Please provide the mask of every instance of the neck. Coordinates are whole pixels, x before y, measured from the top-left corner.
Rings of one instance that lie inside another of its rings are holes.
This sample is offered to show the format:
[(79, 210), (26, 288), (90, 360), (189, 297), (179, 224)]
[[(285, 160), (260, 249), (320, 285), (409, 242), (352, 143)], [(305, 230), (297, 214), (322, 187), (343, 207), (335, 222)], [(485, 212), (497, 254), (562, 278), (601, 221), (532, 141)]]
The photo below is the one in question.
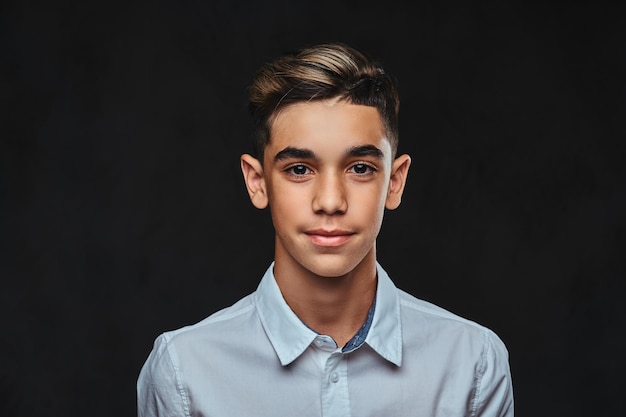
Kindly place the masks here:
[(302, 268), (291, 268), (277, 261), (274, 268), (274, 274), (284, 299), (297, 316), (312, 329), (321, 334), (331, 336), (339, 346), (345, 345), (360, 328), (365, 321), (376, 292), (376, 267), (375, 262), (364, 262), (345, 276), (333, 277), (318, 276)]

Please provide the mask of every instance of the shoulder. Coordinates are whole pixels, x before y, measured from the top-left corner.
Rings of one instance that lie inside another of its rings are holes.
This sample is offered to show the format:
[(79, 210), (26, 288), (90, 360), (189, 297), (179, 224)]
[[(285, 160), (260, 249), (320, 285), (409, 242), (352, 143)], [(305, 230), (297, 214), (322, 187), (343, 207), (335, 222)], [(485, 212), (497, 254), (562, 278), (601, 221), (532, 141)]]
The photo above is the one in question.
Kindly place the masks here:
[(231, 340), (233, 332), (242, 331), (240, 321), (245, 321), (254, 312), (255, 308), (252, 296), (248, 295), (231, 306), (218, 311), (197, 323), (161, 333), (154, 341), (152, 349), (141, 369), (137, 382), (137, 398), (140, 415), (160, 415), (157, 405), (166, 406), (173, 414), (188, 416), (191, 400), (186, 387), (187, 383), (185, 376), (193, 375), (193, 368), (198, 365), (198, 358), (208, 358), (223, 341)]
[[(406, 351), (406, 362), (408, 366), (415, 366), (424, 357), (428, 358), (430, 369), (444, 370), (442, 379), (458, 393), (469, 387), (472, 394), (469, 403), (472, 411), (470, 415), (513, 416), (513, 394), (508, 351), (502, 339), (491, 329), (476, 322), (460, 316), (432, 303), (417, 298), (398, 289), (402, 316), (402, 326)], [(450, 369), (457, 376), (452, 379), (448, 378)]]
[(470, 344), (481, 346), (481, 350), (488, 350), (495, 351), (498, 355), (508, 356), (508, 352), (501, 338), (491, 329), (477, 322), (461, 316), (433, 303), (418, 298), (398, 288), (399, 299), (402, 316), (402, 324), (404, 332), (411, 334), (415, 331), (422, 335), (434, 337), (439, 337), (458, 342), (471, 342)]
[(242, 331), (241, 323), (250, 323), (249, 317), (256, 314), (255, 307), (254, 298), (251, 294), (244, 297), (231, 306), (218, 310), (199, 322), (176, 329), (163, 332), (155, 339), (155, 349), (172, 349), (175, 345), (178, 350), (195, 345), (199, 341), (203, 340), (208, 341), (213, 338), (218, 339), (228, 337), (229, 333)]

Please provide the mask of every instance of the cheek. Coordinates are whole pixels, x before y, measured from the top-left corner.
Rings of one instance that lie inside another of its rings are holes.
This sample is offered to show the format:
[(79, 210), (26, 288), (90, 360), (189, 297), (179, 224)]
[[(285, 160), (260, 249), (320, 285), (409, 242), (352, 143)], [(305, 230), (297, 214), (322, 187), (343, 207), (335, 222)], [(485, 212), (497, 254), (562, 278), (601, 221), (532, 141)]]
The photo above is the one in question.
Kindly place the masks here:
[(277, 210), (284, 211), (288, 211), (295, 207), (300, 207), (301, 209), (306, 202), (305, 194), (303, 189), (299, 189), (296, 187), (282, 186), (280, 187), (272, 187), (270, 193), (268, 194), (270, 206), (272, 206)]
[(280, 229), (282, 224), (290, 223), (294, 223), (298, 217), (303, 215), (307, 209), (307, 203), (305, 198), (303, 198), (302, 193), (290, 194), (288, 189), (284, 189), (279, 192), (271, 194), (269, 200), (269, 206), (273, 221), (276, 229)]
[(350, 207), (354, 214), (358, 213), (358, 217), (365, 221), (372, 223), (372, 226), (375, 226), (381, 222), (385, 208), (385, 199), (381, 197), (380, 190), (376, 189), (377, 190), (371, 190), (359, 192), (354, 194), (354, 198), (351, 200)]

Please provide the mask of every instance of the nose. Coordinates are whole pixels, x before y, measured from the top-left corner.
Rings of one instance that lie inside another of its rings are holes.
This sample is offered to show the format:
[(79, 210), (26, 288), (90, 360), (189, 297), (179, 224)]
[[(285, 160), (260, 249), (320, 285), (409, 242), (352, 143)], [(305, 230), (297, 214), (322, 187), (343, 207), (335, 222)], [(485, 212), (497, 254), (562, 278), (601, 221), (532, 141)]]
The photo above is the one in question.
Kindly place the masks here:
[(345, 185), (339, 175), (330, 174), (328, 175), (320, 175), (317, 179), (312, 203), (312, 207), (315, 213), (322, 213), (330, 215), (337, 214), (341, 214), (346, 212), (348, 205)]

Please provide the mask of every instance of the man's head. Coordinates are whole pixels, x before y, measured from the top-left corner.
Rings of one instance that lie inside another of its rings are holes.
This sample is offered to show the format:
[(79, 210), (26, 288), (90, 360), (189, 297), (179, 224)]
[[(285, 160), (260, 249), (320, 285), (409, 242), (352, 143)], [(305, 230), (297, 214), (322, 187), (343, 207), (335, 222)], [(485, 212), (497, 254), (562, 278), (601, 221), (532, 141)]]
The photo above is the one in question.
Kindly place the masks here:
[(351, 48), (340, 44), (325, 44), (288, 55), (265, 66), (257, 74), (250, 90), (251, 104), (257, 142), (256, 156), (245, 154), (241, 156), (241, 168), (250, 198), (255, 207), (263, 209), (269, 206), (275, 231), (275, 276), (313, 275), (319, 277), (334, 277), (363, 274), (375, 277), (375, 242), (381, 226), (385, 209), (394, 210), (400, 203), (410, 162), (409, 155), (396, 156), (398, 125), (398, 97), (394, 83), (381, 68)]
[(399, 99), (395, 81), (386, 73), (380, 65), (349, 46), (339, 43), (328, 43), (297, 50), (262, 66), (256, 74), (249, 88), (249, 109), (253, 120), (254, 155), (263, 162), (263, 153), (270, 139), (271, 128), (276, 116), (290, 104), (336, 98), (350, 103), (374, 107), (378, 110), (394, 155), (397, 151)]

